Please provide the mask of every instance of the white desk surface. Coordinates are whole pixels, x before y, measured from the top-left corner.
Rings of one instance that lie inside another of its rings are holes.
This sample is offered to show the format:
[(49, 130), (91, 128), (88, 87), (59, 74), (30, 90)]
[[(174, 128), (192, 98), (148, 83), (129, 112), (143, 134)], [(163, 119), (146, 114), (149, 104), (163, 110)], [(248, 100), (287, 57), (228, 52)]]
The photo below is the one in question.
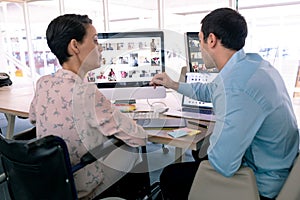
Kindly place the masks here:
[[(11, 138), (13, 135), (15, 119), (15, 116), (28, 117), (30, 104), (34, 94), (34, 90), (33, 83), (29, 82), (25, 83), (16, 82), (12, 86), (0, 88), (0, 112), (5, 113), (8, 120), (8, 127), (6, 135), (7, 138)], [(173, 146), (183, 149), (189, 149), (196, 150), (200, 148), (201, 142), (204, 138), (212, 132), (213, 125), (207, 124), (209, 125), (208, 129), (193, 127), (189, 128), (200, 129), (201, 133), (194, 136), (186, 136), (178, 138), (173, 138), (166, 133), (169, 131), (163, 130), (149, 130), (149, 141)], [(141, 110), (148, 111), (154, 108), (159, 107), (164, 107), (166, 106), (172, 109), (178, 109), (181, 104), (181, 96), (173, 91), (168, 91), (167, 96), (165, 99), (137, 100), (137, 110)], [(183, 152), (178, 151), (179, 155)]]
[[(179, 162), (182, 160), (182, 156), (187, 149), (196, 150), (200, 149), (203, 141), (208, 136), (212, 133), (214, 126), (214, 122), (208, 121), (204, 121), (192, 119), (186, 119), (192, 121), (199, 122), (203, 124), (207, 125), (208, 128), (203, 128), (187, 123), (188, 128), (201, 130), (201, 133), (193, 136), (186, 136), (178, 138), (174, 138), (168, 135), (169, 130), (147, 130), (149, 136), (148, 141), (160, 144), (170, 145), (175, 147), (175, 162)], [(167, 90), (167, 95), (165, 99), (157, 99), (141, 100), (137, 100), (136, 111), (147, 111), (154, 110), (157, 108), (166, 106), (170, 109), (177, 110), (181, 108), (182, 95), (181, 95), (176, 92), (171, 90)], [(170, 116), (160, 115), (163, 117), (172, 117)]]
[(34, 87), (33, 83), (29, 80), (25, 78), (16, 78), (11, 86), (7, 86), (3, 87), (0, 88), (0, 112), (4, 113), (7, 118), (8, 122), (8, 126), (6, 136), (7, 138), (11, 138), (13, 136), (15, 121), (15, 117), (17, 116), (24, 117), (28, 117), (29, 113), (30, 104), (32, 100), (34, 93)]

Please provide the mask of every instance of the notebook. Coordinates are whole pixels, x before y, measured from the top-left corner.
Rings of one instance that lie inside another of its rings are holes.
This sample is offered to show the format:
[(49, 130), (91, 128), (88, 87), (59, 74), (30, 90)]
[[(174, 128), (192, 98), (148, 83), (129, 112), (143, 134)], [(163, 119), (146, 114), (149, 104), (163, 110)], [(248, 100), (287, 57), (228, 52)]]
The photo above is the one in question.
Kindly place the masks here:
[[(198, 112), (202, 114), (209, 114), (209, 115), (213, 114), (213, 107), (212, 103), (203, 102), (192, 99), (186, 96), (183, 96), (182, 101), (182, 106), (181, 110), (184, 112)], [(209, 73), (201, 72), (199, 73), (186, 73), (186, 78), (185, 82), (188, 83), (198, 82), (205, 83), (211, 82), (217, 75), (217, 73)]]
[[(185, 96), (182, 97), (181, 107), (177, 110), (169, 109), (167, 112), (163, 113), (164, 115), (180, 117), (187, 118), (203, 120), (210, 121), (215, 121), (215, 117), (213, 114), (213, 107), (212, 103), (208, 103), (195, 100)], [(188, 72), (190, 73), (186, 73), (186, 81), (187, 83), (194, 82), (209, 82), (213, 80), (217, 75), (217, 73), (192, 73)]]
[[(209, 121), (213, 121), (215, 120), (213, 112), (213, 107), (212, 103), (208, 103), (195, 100), (190, 98), (186, 96), (183, 96), (182, 99), (181, 106), (178, 110), (170, 109), (166, 112), (163, 114), (166, 115), (180, 117), (187, 118), (203, 120)], [(186, 81), (187, 83), (194, 82), (209, 82), (213, 80), (217, 75), (216, 73), (192, 73), (188, 72), (186, 75)]]

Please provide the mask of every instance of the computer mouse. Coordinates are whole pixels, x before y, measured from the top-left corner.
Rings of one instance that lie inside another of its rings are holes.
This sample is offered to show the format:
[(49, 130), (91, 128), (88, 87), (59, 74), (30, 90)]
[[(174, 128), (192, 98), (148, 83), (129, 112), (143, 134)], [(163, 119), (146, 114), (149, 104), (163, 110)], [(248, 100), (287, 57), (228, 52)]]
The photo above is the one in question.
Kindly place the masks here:
[(169, 108), (167, 107), (156, 107), (158, 108), (154, 108), (154, 112), (162, 113), (167, 112)]

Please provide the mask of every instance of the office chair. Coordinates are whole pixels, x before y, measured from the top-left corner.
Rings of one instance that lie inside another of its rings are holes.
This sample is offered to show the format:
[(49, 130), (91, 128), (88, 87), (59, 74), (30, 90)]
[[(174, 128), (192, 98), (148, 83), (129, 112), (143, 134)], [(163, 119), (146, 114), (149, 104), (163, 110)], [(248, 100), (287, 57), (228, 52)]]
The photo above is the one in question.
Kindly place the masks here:
[[(233, 177), (227, 178), (215, 171), (208, 161), (202, 161), (197, 172), (189, 194), (189, 200), (202, 200), (223, 199), (227, 199), (236, 200), (240, 199), (247, 200), (260, 200), (259, 195), (254, 174), (251, 168), (247, 167), (241, 167), (236, 173)], [(299, 188), (300, 182), (300, 157), (298, 156), (295, 161), (291, 171), (284, 185), (276, 199), (277, 200), (300, 200), (300, 192)]]
[[(45, 199), (53, 200), (52, 199), (77, 200), (77, 193), (74, 182), (73, 173), (96, 160), (96, 159), (108, 154), (118, 146), (125, 144), (118, 139), (112, 138), (102, 145), (97, 147), (83, 156), (78, 164), (71, 166), (68, 150), (66, 144), (62, 138), (52, 135), (37, 139), (23, 140), (35, 136), (35, 127), (23, 133), (17, 135), (11, 140), (0, 136), (0, 185), (4, 184), (7, 189), (4, 199), (40, 200)], [(136, 193), (134, 199), (144, 199), (144, 195), (147, 199), (151, 199), (150, 182), (149, 173), (140, 174), (138, 178), (145, 178), (143, 184), (136, 186)], [(106, 197), (101, 195), (95, 199), (100, 199)], [(112, 188), (118, 188), (113, 185)], [(118, 191), (115, 192), (118, 196)], [(3, 171), (1, 173), (1, 166)]]

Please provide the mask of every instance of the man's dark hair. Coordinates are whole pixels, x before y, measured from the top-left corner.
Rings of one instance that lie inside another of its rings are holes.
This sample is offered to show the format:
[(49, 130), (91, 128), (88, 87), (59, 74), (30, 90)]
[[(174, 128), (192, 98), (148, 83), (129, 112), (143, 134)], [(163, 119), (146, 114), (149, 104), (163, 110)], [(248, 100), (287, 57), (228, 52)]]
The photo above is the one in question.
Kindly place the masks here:
[(47, 28), (46, 33), (47, 43), (52, 53), (58, 58), (60, 65), (67, 61), (70, 56), (71, 56), (68, 52), (68, 45), (71, 40), (75, 39), (79, 42), (81, 42), (86, 34), (86, 29), (88, 24), (92, 24), (92, 20), (86, 15), (66, 14), (53, 19), (50, 23)]
[(209, 34), (212, 33), (219, 39), (221, 40), (222, 45), (226, 48), (234, 50), (239, 50), (244, 47), (248, 31), (247, 28), (247, 24), (245, 18), (235, 10), (228, 8), (220, 8), (213, 11), (203, 18), (201, 22), (202, 25), (201, 30), (203, 33), (205, 43), (206, 42)]

